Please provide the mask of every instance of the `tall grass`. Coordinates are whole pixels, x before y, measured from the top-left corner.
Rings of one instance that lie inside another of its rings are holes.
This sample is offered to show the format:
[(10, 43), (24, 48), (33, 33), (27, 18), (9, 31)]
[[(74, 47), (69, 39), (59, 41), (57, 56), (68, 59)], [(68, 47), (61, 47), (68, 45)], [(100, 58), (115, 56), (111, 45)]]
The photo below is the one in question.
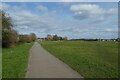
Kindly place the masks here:
[(0, 45), (0, 80), (2, 77), (2, 50)]
[(2, 63), (3, 61), (2, 68), (3, 66), (2, 71), (2, 77), (5, 78), (24, 78), (25, 76), (26, 71), (27, 71), (28, 60), (29, 52), (30, 47), (31, 49), (32, 43), (24, 43), (26, 44), (22, 44), (12, 48), (3, 48), (2, 51)]

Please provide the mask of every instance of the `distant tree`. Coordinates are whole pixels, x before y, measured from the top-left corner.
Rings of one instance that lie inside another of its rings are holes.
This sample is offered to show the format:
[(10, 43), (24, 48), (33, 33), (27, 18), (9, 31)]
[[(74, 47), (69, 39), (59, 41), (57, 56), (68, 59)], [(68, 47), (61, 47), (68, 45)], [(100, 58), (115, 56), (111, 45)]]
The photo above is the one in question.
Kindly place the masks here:
[(35, 41), (36, 39), (36, 34), (34, 33), (29, 34), (32, 36), (32, 41)]
[(19, 42), (25, 43), (26, 42), (31, 42), (32, 41), (32, 37), (28, 37), (31, 35), (19, 35)]
[(59, 40), (63, 40), (63, 39), (60, 35)]
[(59, 38), (57, 35), (54, 35), (53, 37), (53, 41), (54, 40), (56, 41), (60, 39)]
[(63, 40), (68, 40), (68, 38), (67, 37), (63, 37)]

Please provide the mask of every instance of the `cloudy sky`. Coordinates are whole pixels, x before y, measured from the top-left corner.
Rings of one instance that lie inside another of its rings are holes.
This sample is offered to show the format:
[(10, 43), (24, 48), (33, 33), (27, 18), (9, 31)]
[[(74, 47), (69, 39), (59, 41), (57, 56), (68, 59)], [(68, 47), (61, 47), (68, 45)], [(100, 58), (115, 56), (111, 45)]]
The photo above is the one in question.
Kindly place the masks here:
[(15, 29), (21, 34), (28, 34), (33, 32), (39, 37), (46, 37), (47, 34), (57, 34), (60, 36), (67, 36), (69, 39), (74, 38), (117, 38), (118, 36), (118, 3), (116, 2), (101, 2), (97, 3), (93, 2), (53, 2), (4, 2), (0, 8), (1, 8), (11, 16), (15, 25), (14, 29)]

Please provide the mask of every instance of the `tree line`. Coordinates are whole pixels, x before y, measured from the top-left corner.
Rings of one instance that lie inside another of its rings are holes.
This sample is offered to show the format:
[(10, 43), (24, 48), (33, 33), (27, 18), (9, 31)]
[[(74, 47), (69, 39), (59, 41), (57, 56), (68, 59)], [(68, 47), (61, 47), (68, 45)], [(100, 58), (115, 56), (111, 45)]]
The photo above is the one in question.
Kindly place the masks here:
[(27, 35), (21, 34), (23, 35), (18, 34), (16, 30), (13, 29), (14, 25), (12, 19), (8, 14), (3, 11), (0, 11), (1, 16), (2, 20), (2, 47), (10, 47), (15, 45), (21, 42), (22, 43), (26, 42), (30, 42), (35, 41), (36, 37), (37, 36), (33, 33)]
[(63, 37), (59, 36), (56, 34), (57, 35), (52, 35), (48, 34), (47, 36), (47, 40), (55, 41), (62, 40), (67, 40), (68, 38), (67, 37)]
[(70, 39), (70, 41), (120, 41), (120, 38), (115, 38), (117, 39)]

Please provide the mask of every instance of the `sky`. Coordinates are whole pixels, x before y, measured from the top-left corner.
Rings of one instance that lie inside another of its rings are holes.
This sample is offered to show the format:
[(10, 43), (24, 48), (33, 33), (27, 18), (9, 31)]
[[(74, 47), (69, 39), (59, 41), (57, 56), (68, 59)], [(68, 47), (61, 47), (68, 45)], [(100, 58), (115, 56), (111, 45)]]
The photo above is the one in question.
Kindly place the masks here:
[(63, 37), (66, 36), (70, 39), (83, 38), (117, 38), (118, 36), (118, 3), (116, 2), (4, 2), (0, 8), (1, 8), (11, 16), (14, 24), (15, 25), (14, 28), (20, 34), (25, 34), (34, 33), (38, 36), (36, 37), (46, 37), (48, 33), (49, 34), (53, 35), (56, 34)]

